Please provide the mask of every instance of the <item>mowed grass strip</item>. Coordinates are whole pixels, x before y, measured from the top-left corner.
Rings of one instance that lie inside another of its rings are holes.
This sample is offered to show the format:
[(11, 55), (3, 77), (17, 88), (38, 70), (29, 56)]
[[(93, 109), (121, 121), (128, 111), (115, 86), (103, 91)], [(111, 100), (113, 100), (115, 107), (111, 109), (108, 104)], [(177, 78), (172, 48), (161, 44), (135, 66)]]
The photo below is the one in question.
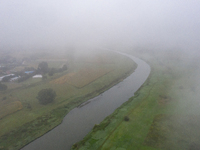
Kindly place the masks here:
[(68, 74), (52, 81), (51, 83), (58, 84), (62, 84), (67, 82), (69, 84), (74, 86), (78, 88), (81, 88), (89, 84), (99, 78), (112, 71), (113, 71), (113, 69), (107, 68), (96, 69), (94, 68), (86, 68), (82, 69), (76, 73), (74, 73)]
[(22, 103), (19, 101), (14, 101), (16, 102), (12, 102), (8, 104), (2, 105), (0, 107), (0, 119), (2, 119), (2, 118), (15, 112), (22, 109), (23, 107)]

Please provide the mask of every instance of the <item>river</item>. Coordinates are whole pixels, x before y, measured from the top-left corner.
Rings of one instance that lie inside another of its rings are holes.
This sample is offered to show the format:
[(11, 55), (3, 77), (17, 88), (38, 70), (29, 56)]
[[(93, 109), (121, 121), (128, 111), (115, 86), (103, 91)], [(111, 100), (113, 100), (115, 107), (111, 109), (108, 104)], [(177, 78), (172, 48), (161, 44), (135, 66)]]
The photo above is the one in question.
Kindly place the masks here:
[(138, 64), (138, 66), (134, 72), (128, 77), (118, 84), (114, 86), (100, 95), (94, 98), (89, 100), (78, 107), (70, 111), (64, 118), (62, 123), (52, 130), (21, 149), (24, 150), (69, 150), (73, 144), (83, 139), (91, 130), (95, 124), (99, 124), (104, 118), (113, 113), (115, 109), (116, 109), (134, 95), (134, 94), (140, 87), (145, 81), (149, 75), (150, 71), (150, 67), (147, 63), (142, 60), (127, 54), (119, 53), (126, 56), (130, 58)]

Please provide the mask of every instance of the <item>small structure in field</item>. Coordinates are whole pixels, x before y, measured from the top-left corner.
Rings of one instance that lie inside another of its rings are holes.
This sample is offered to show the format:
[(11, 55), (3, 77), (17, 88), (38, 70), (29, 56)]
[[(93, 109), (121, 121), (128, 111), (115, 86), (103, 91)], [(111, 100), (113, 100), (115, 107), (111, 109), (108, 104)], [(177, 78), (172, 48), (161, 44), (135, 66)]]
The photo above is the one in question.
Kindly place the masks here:
[(42, 78), (42, 75), (38, 74), (39, 75), (35, 75), (31, 78)]

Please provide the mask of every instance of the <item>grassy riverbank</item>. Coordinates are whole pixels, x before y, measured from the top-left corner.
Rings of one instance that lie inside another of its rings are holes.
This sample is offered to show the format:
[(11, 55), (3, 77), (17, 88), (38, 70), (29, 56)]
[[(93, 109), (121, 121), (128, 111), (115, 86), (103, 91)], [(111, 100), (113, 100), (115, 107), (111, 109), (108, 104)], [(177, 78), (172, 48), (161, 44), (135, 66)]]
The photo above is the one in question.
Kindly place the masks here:
[(187, 55), (173, 52), (165, 54), (158, 53), (152, 56), (153, 52), (146, 52), (141, 53), (134, 53), (139, 57), (147, 61), (151, 67), (151, 73), (147, 81), (143, 85), (135, 94), (135, 96), (130, 99), (98, 125), (95, 125), (92, 131), (81, 141), (73, 145), (72, 149), (87, 150), (85, 149), (108, 150), (152, 150), (161, 149), (186, 150), (199, 149), (200, 131), (199, 133), (200, 121), (199, 101), (198, 99), (200, 95), (197, 91), (200, 89), (198, 77), (200, 70), (197, 65), (194, 70), (193, 63), (197, 63), (195, 58), (192, 62), (185, 62)]
[[(13, 87), (11, 84), (7, 91), (1, 93), (0, 102), (2, 104), (8, 105), (13, 102), (17, 101), (22, 105), (21, 109), (12, 113), (6, 112), (4, 116), (0, 119), (0, 149), (6, 150), (7, 149), (11, 150), (19, 149), (33, 140), (39, 137), (53, 128), (62, 122), (63, 117), (72, 109), (87, 100), (105, 91), (128, 76), (129, 74), (133, 72), (137, 65), (130, 60), (124, 56), (111, 52), (100, 52), (89, 56), (79, 56), (77, 61), (69, 62), (68, 70), (62, 73), (49, 77), (45, 80), (41, 80), (35, 81), (32, 78), (19, 86)], [(38, 91), (45, 88), (51, 88), (55, 90), (57, 94), (57, 96), (54, 102), (50, 104), (46, 105), (41, 105), (36, 98)], [(86, 77), (83, 79), (87, 81), (78, 85), (75, 81), (79, 81), (79, 73), (83, 73), (83, 77), (85, 70), (91, 73), (85, 75), (89, 79), (92, 75), (92, 80), (87, 80)], [(78, 78), (72, 82), (69, 82), (68, 77)], [(6, 97), (6, 100), (3, 99)]]

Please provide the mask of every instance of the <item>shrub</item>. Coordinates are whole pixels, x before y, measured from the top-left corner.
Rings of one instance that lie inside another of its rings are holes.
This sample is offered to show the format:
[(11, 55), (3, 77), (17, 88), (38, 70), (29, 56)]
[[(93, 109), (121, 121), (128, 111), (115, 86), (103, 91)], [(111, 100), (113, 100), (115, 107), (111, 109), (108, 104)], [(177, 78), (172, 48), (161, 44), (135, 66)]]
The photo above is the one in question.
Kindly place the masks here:
[(2, 82), (9, 82), (9, 80), (15, 76), (11, 75), (9, 76), (7, 76), (2, 79)]
[(49, 103), (53, 102), (54, 98), (55, 100), (56, 94), (56, 93), (53, 89), (49, 88), (47, 89), (42, 89), (42, 90), (38, 92), (38, 96), (36, 97), (39, 101), (41, 104), (45, 105)]
[(38, 69), (36, 69), (40, 72), (41, 72), (45, 74), (46, 73), (48, 73), (49, 68), (48, 67), (48, 63), (46, 62), (41, 62), (40, 64), (39, 62)]
[(124, 119), (124, 121), (129, 121), (130, 120), (128, 116), (125, 116)]
[(68, 69), (66, 63), (64, 66), (63, 64), (62, 71), (64, 71)]

